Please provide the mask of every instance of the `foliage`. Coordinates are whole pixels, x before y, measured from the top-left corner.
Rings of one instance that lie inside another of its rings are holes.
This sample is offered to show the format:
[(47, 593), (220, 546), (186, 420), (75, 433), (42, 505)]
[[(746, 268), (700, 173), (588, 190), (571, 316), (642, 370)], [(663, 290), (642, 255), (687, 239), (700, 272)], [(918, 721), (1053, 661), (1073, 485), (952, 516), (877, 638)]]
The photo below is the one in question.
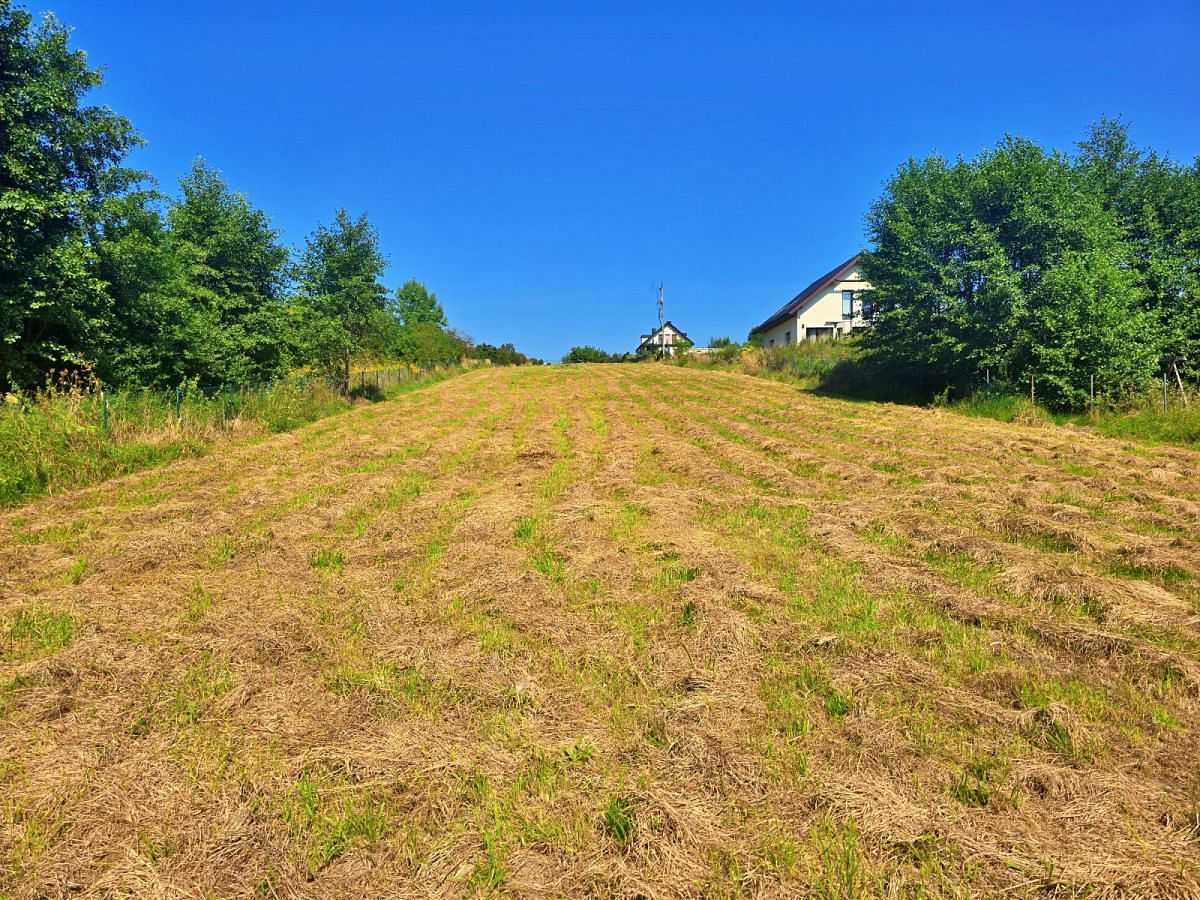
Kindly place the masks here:
[(1152, 392), (1137, 403), (1127, 403), (1116, 407), (1100, 405), (1086, 412), (1051, 412), (1032, 406), (1028, 396), (998, 391), (980, 391), (949, 405), (955, 412), (974, 417), (994, 419), (1005, 422), (1036, 419), (1059, 424), (1069, 424), (1088, 427), (1104, 435), (1151, 445), (1171, 445), (1200, 449), (1200, 405), (1194, 403), (1184, 408), (1174, 396), (1170, 410), (1163, 412), (1160, 393)]
[(473, 348), (473, 355), (476, 359), (488, 361), (496, 365), (543, 365), (543, 360), (529, 357), (518, 351), (512, 343), (504, 343), (498, 347), (485, 343), (480, 343)]
[(100, 340), (110, 302), (94, 270), (96, 228), (103, 215), (105, 200), (124, 191), (138, 176), (119, 164), (139, 140), (128, 120), (103, 107), (84, 105), (84, 94), (101, 83), (100, 70), (89, 67), (84, 52), (68, 48), (68, 30), (49, 15), (37, 26), (28, 12), (0, 3), (0, 389), (37, 384), (48, 369), (81, 363)]
[(471, 339), (447, 326), (447, 317), (435, 294), (429, 291), (424, 284), (414, 279), (403, 284), (384, 308), (375, 314), (367, 347), (375, 357), (402, 361), (423, 368), (454, 365), (472, 353)]
[(611, 354), (599, 348), (588, 345), (574, 346), (561, 360), (565, 363), (606, 363), (631, 361), (635, 358), (630, 354)]
[(708, 357), (726, 362), (732, 362), (738, 359), (742, 350), (742, 346), (727, 336), (709, 338), (708, 346), (709, 352)]
[(378, 248), (378, 235), (364, 215), (354, 219), (341, 208), (330, 226), (321, 225), (308, 237), (297, 267), (298, 295), (293, 306), (300, 343), (306, 357), (317, 370), (337, 378), (345, 394), (349, 392), (351, 364), (354, 356), (365, 348), (368, 336), (379, 320), (379, 314), (385, 309), (386, 292), (380, 282), (386, 263)]
[(1087, 402), (1091, 376), (1113, 398), (1140, 393), (1157, 372), (1157, 359), (1164, 354), (1185, 355), (1200, 348), (1197, 275), (1200, 271), (1200, 165), (1180, 166), (1131, 148), (1124, 125), (1105, 121), (1095, 126), (1075, 157), (1045, 151), (1032, 141), (1010, 136), (974, 159), (949, 162), (937, 155), (903, 164), (867, 216), (873, 249), (864, 256), (864, 269), (872, 287), (872, 328), (863, 340), (867, 360), (881, 367), (883, 379), (929, 397), (940, 392), (968, 394), (987, 369), (993, 379), (1019, 386), (1035, 377), (1039, 399), (1055, 409), (1079, 408)]
[(395, 333), (390, 349), (390, 356), (423, 368), (455, 365), (468, 355), (471, 348), (468, 340), (453, 330), (440, 327), (430, 321), (401, 326)]
[(424, 284), (411, 278), (396, 290), (393, 311), (394, 317), (405, 326), (433, 325), (439, 328), (446, 328), (448, 323), (445, 313), (435, 294), (429, 291)]
[(158, 380), (175, 385), (190, 377), (210, 385), (256, 383), (282, 375), (288, 362), (285, 342), (280, 339), (285, 330), (283, 301), (289, 255), (263, 211), (255, 208), (243, 194), (231, 190), (221, 175), (198, 158), (189, 173), (180, 180), (180, 198), (168, 207), (168, 245), (178, 271), (163, 308), (168, 324), (162, 337), (171, 350)]
[(743, 345), (718, 342), (714, 352), (702, 354), (692, 353), (679, 355), (666, 361), (679, 366), (713, 368), (734, 368), (747, 374), (763, 376), (800, 384), (810, 389), (816, 389), (826, 386), (827, 381), (835, 376), (839, 369), (858, 359), (859, 353), (857, 337), (832, 341), (807, 341), (764, 349), (755, 346), (748, 342)]
[(183, 372), (208, 375), (197, 367), (187, 365), (192, 338), (202, 338), (201, 330), (186, 328), (189, 310), (182, 287), (184, 277), (182, 264), (172, 248), (161, 196), (155, 191), (136, 191), (108, 200), (95, 249), (95, 271), (111, 299), (111, 313), (107, 325), (90, 348), (96, 376), (108, 383), (135, 383), (149, 385), (178, 384)]

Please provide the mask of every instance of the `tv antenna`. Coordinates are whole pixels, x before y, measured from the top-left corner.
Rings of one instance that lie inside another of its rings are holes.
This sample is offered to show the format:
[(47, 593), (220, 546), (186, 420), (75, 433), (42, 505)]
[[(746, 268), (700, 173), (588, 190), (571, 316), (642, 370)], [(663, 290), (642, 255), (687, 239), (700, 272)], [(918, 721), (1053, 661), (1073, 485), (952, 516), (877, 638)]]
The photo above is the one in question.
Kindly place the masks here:
[(657, 305), (658, 323), (658, 335), (659, 355), (661, 356), (663, 350), (665, 338), (663, 331), (665, 320), (664, 287), (661, 281), (658, 290)]

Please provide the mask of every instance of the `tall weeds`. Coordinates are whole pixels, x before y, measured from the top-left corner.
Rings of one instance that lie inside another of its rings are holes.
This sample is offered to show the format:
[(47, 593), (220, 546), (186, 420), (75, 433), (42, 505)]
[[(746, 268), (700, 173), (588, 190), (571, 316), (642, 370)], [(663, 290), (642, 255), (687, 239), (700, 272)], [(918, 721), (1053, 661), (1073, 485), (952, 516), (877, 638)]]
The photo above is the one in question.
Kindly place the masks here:
[[(352, 400), (339, 395), (321, 379), (291, 379), (273, 384), (206, 394), (197, 390), (129, 390), (107, 393), (100, 384), (77, 376), (49, 382), (46, 388), (34, 393), (8, 393), (0, 404), (0, 506), (9, 505), (40, 494), (52, 494), (205, 452), (215, 442), (287, 431), (350, 407)], [(404, 369), (356, 373), (352, 398), (381, 399), (426, 382), (447, 377), (448, 371), (422, 373)]]

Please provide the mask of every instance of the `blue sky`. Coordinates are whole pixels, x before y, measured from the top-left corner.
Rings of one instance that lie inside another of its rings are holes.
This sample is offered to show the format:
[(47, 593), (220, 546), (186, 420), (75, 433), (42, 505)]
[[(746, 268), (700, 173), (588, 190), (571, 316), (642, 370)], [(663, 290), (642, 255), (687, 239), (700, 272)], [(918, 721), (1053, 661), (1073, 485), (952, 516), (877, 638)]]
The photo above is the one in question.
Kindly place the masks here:
[(1065, 149), (1100, 115), (1123, 116), (1137, 142), (1186, 161), (1200, 153), (1200, 2), (887, 3), (313, 2), (306, 0), (21, 0), (36, 13), (49, 9), (75, 29), (74, 42), (107, 71), (99, 99), (131, 119), (149, 143), (132, 159), (170, 191), (195, 156), (202, 155), (271, 216), (292, 246), (339, 207), (370, 214), (390, 262), (389, 284), (417, 276), (439, 294), (453, 324), (482, 342), (514, 341), (525, 352), (556, 360), (574, 343), (629, 350), (654, 321), (656, 285), (665, 281), (668, 317), (699, 342), (723, 333), (739, 338), (810, 281), (864, 245), (863, 214), (897, 164), (911, 155), (973, 153), (1011, 131)]

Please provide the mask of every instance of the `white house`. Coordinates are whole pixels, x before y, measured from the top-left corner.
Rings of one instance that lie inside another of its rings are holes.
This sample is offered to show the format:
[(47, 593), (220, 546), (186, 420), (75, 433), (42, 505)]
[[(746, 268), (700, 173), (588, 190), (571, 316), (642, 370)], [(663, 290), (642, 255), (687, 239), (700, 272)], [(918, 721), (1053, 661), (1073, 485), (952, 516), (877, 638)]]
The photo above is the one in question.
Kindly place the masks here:
[(674, 356), (680, 346), (690, 346), (691, 342), (687, 335), (676, 327), (669, 320), (659, 328), (654, 329), (650, 334), (641, 336), (639, 344), (635, 352), (639, 354), (648, 353), (658, 356)]
[(766, 347), (778, 347), (805, 340), (831, 340), (868, 327), (870, 303), (862, 295), (871, 288), (863, 276), (859, 256), (856, 255), (816, 280), (769, 318), (752, 330), (751, 334), (762, 335)]

